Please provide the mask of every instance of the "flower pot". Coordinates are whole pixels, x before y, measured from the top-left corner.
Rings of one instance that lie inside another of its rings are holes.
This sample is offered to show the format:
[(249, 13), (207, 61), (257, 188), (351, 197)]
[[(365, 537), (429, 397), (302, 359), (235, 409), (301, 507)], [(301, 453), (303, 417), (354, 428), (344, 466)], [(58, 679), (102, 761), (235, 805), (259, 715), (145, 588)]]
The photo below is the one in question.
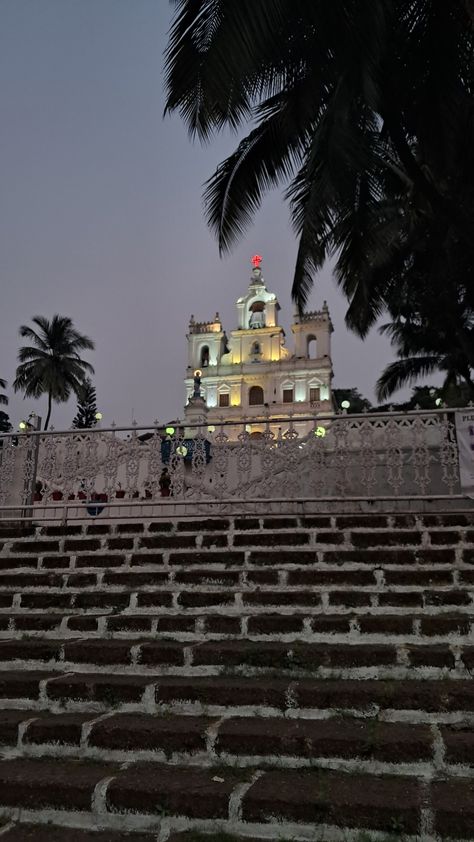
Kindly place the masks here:
[(62, 500), (63, 498), (63, 492), (59, 491), (53, 491), (52, 494), (52, 499), (56, 501)]
[(117, 499), (123, 499), (125, 496), (126, 491), (122, 489), (115, 491), (115, 495)]

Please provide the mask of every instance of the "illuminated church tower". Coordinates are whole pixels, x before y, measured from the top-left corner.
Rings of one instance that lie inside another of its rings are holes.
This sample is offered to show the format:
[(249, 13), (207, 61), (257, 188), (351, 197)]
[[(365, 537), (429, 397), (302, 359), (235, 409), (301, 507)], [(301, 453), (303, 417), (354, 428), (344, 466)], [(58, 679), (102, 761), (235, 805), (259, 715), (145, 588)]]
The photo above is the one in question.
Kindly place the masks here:
[(294, 352), (286, 347), (284, 330), (278, 323), (279, 304), (275, 295), (267, 290), (260, 266), (261, 256), (255, 255), (252, 259), (253, 268), (247, 293), (236, 301), (238, 327), (227, 337), (217, 312), (212, 322), (197, 322), (191, 316), (188, 335), (188, 368), (185, 382), (188, 402), (186, 416), (190, 419), (194, 385), (193, 378), (196, 368), (202, 372), (201, 393), (207, 407), (207, 424), (221, 419), (239, 421), (245, 418), (252, 432), (262, 432), (265, 417), (287, 416), (290, 411), (295, 418), (317, 412), (326, 414), (332, 411), (331, 387), (332, 367), (330, 352), (330, 336), (333, 329), (326, 301), (321, 311), (296, 315), (291, 329), (294, 337)]

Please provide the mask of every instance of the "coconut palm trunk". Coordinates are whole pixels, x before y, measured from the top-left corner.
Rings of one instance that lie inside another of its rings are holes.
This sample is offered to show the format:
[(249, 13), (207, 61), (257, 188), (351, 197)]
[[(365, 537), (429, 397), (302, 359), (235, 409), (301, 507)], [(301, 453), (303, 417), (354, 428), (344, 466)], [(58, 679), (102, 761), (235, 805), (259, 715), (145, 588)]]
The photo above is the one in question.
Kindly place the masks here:
[(45, 421), (44, 428), (45, 432), (48, 428), (52, 410), (52, 392), (50, 389), (48, 392), (48, 404), (47, 415)]

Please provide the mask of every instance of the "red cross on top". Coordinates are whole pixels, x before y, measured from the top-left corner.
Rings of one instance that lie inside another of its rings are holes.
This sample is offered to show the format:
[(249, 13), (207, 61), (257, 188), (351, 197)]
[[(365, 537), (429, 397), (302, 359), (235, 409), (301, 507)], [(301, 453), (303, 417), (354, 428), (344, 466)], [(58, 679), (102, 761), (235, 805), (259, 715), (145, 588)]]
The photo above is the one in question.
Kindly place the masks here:
[(251, 258), (251, 262), (254, 268), (259, 268), (262, 261), (262, 256), (256, 254)]

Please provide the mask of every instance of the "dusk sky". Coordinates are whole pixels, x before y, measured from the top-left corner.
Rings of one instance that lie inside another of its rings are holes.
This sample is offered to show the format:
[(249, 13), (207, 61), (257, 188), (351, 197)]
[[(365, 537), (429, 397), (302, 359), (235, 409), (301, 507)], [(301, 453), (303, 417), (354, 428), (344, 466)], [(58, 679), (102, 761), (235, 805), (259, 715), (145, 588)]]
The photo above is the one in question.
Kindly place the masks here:
[[(77, 328), (96, 341), (96, 351), (84, 355), (94, 364), (98, 403), (106, 423), (129, 424), (133, 417), (141, 424), (183, 416), (186, 332), (190, 314), (207, 321), (218, 310), (228, 332), (236, 326), (234, 300), (248, 288), (251, 254), (263, 254), (263, 273), (268, 287), (278, 295), (289, 347), (292, 310), (290, 290), (296, 247), (287, 211), (278, 190), (271, 194), (256, 217), (255, 223), (230, 257), (222, 261), (202, 214), (202, 184), (237, 141), (233, 136), (221, 137), (205, 148), (191, 142), (179, 117), (164, 118), (163, 57), (173, 6), (166, 0), (2, 0), (0, 4), (0, 164), (1, 182), (0, 227), (1, 313), (0, 338), (0, 375), (11, 384), (15, 373), (19, 326), (36, 314), (71, 316)], [(316, 281), (309, 309), (317, 309), (327, 298), (334, 325), (332, 353), (336, 387), (357, 386), (372, 400), (375, 380), (392, 355), (387, 341), (374, 333), (363, 343), (344, 327), (345, 303), (327, 269)], [(9, 413), (14, 424), (32, 409), (45, 415), (46, 401), (24, 401), (9, 388)], [(58, 428), (69, 427), (77, 406), (74, 397), (68, 404), (53, 407), (52, 423)]]

